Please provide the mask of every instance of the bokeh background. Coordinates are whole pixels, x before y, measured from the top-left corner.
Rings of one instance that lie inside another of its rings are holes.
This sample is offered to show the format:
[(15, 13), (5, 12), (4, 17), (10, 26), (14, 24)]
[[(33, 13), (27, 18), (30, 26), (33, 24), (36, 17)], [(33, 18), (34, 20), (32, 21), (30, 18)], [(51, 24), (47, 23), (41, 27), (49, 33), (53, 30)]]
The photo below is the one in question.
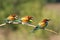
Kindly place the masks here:
[[(14, 24), (3, 26), (4, 27), (0, 27), (0, 40), (60, 40), (60, 0), (0, 0), (0, 24), (4, 22), (4, 21), (10, 14), (14, 14), (14, 13), (18, 15), (20, 18), (27, 15), (32, 16), (34, 17), (34, 21), (33, 19), (34, 23), (32, 24), (37, 25), (38, 22), (44, 18), (48, 18), (52, 20), (50, 21), (48, 27), (47, 28), (55, 31), (59, 34), (57, 36), (56, 34), (43, 30), (39, 30), (34, 33), (31, 33), (31, 30), (34, 28), (26, 25), (17, 24), (19, 25), (12, 25)], [(16, 30), (14, 29), (19, 28)]]

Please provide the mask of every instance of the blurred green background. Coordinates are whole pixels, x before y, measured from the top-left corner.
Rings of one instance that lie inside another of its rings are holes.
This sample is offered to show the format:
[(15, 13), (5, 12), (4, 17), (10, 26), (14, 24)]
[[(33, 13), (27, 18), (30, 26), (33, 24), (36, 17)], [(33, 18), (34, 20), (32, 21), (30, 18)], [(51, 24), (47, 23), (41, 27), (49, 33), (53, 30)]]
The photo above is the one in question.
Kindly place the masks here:
[[(34, 21), (33, 19), (34, 23), (32, 24), (37, 25), (38, 22), (44, 18), (50, 18), (51, 20), (49, 23), (48, 27), (46, 28), (53, 30), (54, 30), (59, 33), (60, 29), (60, 7), (59, 2), (60, 0), (0, 0), (0, 24), (4, 22), (2, 21), (7, 18), (10, 14), (12, 14), (17, 13), (15, 14), (19, 15), (20, 18), (27, 15), (32, 16), (34, 17)], [(4, 26), (4, 28), (0, 28), (0, 40), (51, 40), (50, 37), (51, 36), (56, 35), (56, 34), (43, 30), (39, 30), (34, 33), (30, 33), (30, 31), (34, 28), (26, 25), (22, 25), (20, 24), (18, 25), (10, 25)], [(14, 31), (13, 31), (9, 28), (8, 27), (14, 27), (14, 28), (18, 27), (18, 30)], [(5, 28), (6, 26), (7, 28)]]

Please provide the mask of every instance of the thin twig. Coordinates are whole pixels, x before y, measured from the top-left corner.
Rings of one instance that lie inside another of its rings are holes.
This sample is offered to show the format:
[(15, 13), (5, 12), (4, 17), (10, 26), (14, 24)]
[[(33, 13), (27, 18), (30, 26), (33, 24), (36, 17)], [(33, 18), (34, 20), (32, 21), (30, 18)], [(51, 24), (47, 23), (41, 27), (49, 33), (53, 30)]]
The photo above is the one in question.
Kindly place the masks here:
[(5, 23), (1, 24), (0, 25), (1, 26), (5, 26), (7, 24)]
[(58, 33), (52, 30), (45, 28), (45, 30), (53, 33), (58, 34)]
[(26, 25), (31, 26), (35, 28), (37, 26), (30, 24), (26, 23)]

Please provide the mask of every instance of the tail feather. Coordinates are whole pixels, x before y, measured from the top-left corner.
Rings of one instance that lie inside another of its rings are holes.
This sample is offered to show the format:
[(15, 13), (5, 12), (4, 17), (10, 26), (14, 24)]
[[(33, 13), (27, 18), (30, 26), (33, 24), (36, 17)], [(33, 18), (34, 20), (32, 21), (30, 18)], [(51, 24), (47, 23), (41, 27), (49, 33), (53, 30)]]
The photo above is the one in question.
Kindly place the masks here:
[(35, 28), (31, 31), (34, 32), (35, 32), (35, 31), (40, 29), (40, 27), (39, 26), (35, 26)]

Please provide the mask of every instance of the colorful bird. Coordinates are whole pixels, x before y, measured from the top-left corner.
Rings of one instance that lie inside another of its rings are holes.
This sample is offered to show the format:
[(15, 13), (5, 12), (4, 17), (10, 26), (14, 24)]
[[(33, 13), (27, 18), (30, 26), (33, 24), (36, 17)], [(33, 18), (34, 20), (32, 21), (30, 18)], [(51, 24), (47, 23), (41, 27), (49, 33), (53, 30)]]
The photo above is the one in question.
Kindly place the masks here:
[(26, 17), (22, 17), (21, 20), (22, 24), (25, 25), (23, 24), (30, 26), (35, 26), (33, 25), (32, 24), (33, 20), (32, 22), (33, 18), (32, 16), (24, 16)]
[(13, 14), (9, 16), (5, 19), (3, 24), (0, 24), (0, 26), (3, 26), (7, 24), (12, 24), (10, 23), (15, 24), (19, 24), (17, 23), (21, 20), (18, 20), (18, 16), (15, 14)]
[(51, 19), (44, 19), (40, 22), (39, 23), (36, 27), (35, 25), (35, 28), (31, 31), (33, 32), (37, 31), (35, 30), (41, 29), (49, 31), (54, 33), (57, 34), (55, 31), (51, 30), (50, 30), (46, 28), (48, 24), (48, 21)]
[(32, 22), (33, 17), (31, 16), (26, 16), (21, 18), (22, 24), (27, 24), (25, 23), (31, 24)]
[(13, 15), (8, 16), (6, 20), (4, 21), (7, 23), (11, 23), (15, 20), (19, 18), (18, 17), (16, 14), (11, 14)]
[(34, 30), (41, 29), (45, 29), (43, 28), (47, 27), (49, 19), (43, 19), (42, 21), (38, 23), (38, 24), (35, 28)]

